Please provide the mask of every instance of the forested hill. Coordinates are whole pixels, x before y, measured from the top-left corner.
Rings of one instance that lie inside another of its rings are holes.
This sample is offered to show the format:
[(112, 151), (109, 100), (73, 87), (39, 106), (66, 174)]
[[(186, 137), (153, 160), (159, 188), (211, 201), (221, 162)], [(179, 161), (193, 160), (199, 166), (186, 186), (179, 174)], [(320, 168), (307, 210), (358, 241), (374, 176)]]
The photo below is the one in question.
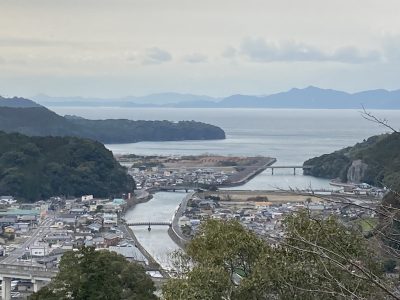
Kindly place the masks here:
[(79, 196), (87, 194), (92, 194), (98, 197), (106, 197), (134, 191), (134, 181), (119, 164), (114, 158), (111, 152), (100, 143), (86, 139), (71, 137), (30, 137), (19, 134), (7, 134), (0, 131), (0, 195), (12, 195), (30, 201), (45, 199), (51, 196), (61, 195), (72, 196)]
[(225, 139), (225, 133), (221, 128), (208, 124), (192, 121), (182, 121), (177, 123), (166, 121), (134, 121), (122, 119), (116, 120), (87, 120), (82, 118), (70, 117), (62, 117), (44, 107), (40, 106), (29, 100), (32, 106), (22, 106), (23, 102), (19, 101), (20, 106), (14, 107), (8, 103), (15, 100), (5, 101), (0, 100), (0, 130), (4, 131), (8, 133), (17, 132), (31, 136), (74, 136), (94, 139), (103, 143), (130, 143), (144, 141), (165, 141), (198, 140)]
[(353, 182), (365, 182), (376, 186), (380, 186), (384, 185), (399, 190), (400, 186), (400, 133), (393, 133), (379, 136), (374, 136), (365, 141), (344, 149), (307, 160), (304, 164), (313, 166), (313, 169), (305, 170), (303, 174), (332, 179), (339, 178), (344, 182), (350, 181)]

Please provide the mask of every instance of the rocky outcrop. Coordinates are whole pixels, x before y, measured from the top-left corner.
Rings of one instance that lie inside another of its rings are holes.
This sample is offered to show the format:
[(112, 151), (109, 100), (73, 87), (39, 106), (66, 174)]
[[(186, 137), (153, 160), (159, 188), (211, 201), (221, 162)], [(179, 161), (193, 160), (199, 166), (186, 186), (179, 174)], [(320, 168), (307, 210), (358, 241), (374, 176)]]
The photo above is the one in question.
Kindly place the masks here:
[(349, 182), (356, 183), (360, 183), (362, 182), (368, 167), (368, 165), (361, 160), (354, 160), (349, 168), (347, 172), (347, 181)]

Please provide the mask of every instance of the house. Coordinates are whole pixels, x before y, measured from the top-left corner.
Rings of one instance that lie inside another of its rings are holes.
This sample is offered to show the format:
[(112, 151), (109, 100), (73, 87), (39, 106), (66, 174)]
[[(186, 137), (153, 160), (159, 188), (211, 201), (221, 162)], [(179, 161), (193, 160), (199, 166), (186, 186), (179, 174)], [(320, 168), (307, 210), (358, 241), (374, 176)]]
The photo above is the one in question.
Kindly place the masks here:
[(121, 238), (117, 235), (113, 233), (107, 233), (105, 234), (104, 235), (104, 242), (107, 247), (114, 246), (115, 246), (119, 243), (120, 239)]
[[(104, 248), (105, 246), (105, 239), (102, 237), (94, 237), (91, 241), (90, 239), (90, 244), (95, 247), (98, 248)], [(84, 244), (87, 246), (89, 246), (86, 243)], [(86, 240), (86, 242), (89, 242), (89, 240)]]
[(38, 221), (37, 215), (23, 215), (19, 217), (19, 221), (24, 222), (35, 223), (39, 222)]
[(98, 223), (93, 223), (87, 226), (87, 228), (91, 230), (93, 232), (99, 232), (102, 227), (102, 225)]
[(24, 222), (18, 222), (20, 223), (15, 223), (14, 225), (17, 231), (22, 232), (20, 233), (25, 233), (29, 231), (29, 225), (31, 224)]
[(84, 215), (86, 213), (86, 209), (84, 208), (71, 208), (70, 210), (70, 214), (77, 215)]
[(118, 220), (118, 215), (115, 213), (104, 213), (103, 216), (103, 226), (106, 228), (110, 228), (116, 226), (117, 226)]
[(71, 214), (59, 214), (56, 219), (56, 222), (61, 222), (65, 225), (75, 225), (77, 219), (77, 215)]
[(1, 196), (0, 199), (0, 204), (3, 204), (10, 205), (17, 202), (14, 198), (13, 196)]
[(8, 216), (10, 217), (1, 217), (0, 220), (0, 228), (3, 227), (12, 225), (17, 222), (17, 217), (13, 216)]
[(93, 195), (85, 195), (81, 197), (81, 200), (84, 201), (88, 201), (93, 200)]
[(51, 234), (50, 234), (43, 238), (43, 240), (49, 243), (54, 243), (61, 242), (65, 243), (66, 242), (70, 242), (72, 239), (71, 235), (66, 232), (55, 232)]
[(30, 254), (31, 256), (42, 257), (46, 256), (48, 254), (48, 250), (46, 246), (31, 246), (29, 250), (30, 250)]

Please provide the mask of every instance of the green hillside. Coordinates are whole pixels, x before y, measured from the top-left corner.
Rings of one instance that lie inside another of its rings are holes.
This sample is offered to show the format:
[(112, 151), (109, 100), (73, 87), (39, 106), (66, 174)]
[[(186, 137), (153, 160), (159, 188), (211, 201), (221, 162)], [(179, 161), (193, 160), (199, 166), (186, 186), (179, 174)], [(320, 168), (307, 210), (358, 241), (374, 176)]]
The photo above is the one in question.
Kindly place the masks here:
[(14, 99), (10, 99), (0, 98), (0, 130), (9, 133), (16, 132), (32, 136), (74, 136), (93, 139), (105, 143), (131, 143), (143, 141), (169, 141), (192, 140), (200, 140), (225, 139), (225, 132), (219, 127), (199, 122), (191, 121), (172, 122), (168, 121), (135, 121), (123, 119), (95, 120), (88, 120), (77, 117), (62, 117), (44, 107), (38, 105), (32, 101), (18, 98)]
[(7, 134), (0, 131), (0, 195), (12, 195), (30, 201), (45, 199), (51, 196), (63, 195), (70, 196), (79, 196), (87, 194), (92, 194), (98, 197), (106, 197), (132, 191), (134, 187), (134, 181), (119, 164), (114, 158), (111, 152), (100, 143), (86, 139), (71, 137), (30, 137), (19, 134)]
[[(325, 155), (307, 160), (304, 164), (313, 166), (313, 168), (303, 171), (307, 175), (332, 179), (339, 178), (345, 182), (351, 180), (349, 171), (352, 167), (355, 173), (359, 172), (360, 176), (359, 181), (368, 183), (377, 186), (386, 186), (397, 189), (400, 188), (400, 133), (393, 133), (379, 136), (374, 136), (363, 142), (347, 148)], [(366, 165), (359, 168), (360, 164), (353, 166), (356, 161)]]

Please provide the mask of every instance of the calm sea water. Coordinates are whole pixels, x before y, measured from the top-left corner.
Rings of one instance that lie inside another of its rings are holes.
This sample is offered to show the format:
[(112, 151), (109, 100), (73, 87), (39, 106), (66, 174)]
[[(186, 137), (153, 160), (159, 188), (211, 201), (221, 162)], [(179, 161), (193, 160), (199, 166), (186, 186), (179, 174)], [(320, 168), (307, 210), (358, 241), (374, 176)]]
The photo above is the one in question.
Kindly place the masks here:
[[(111, 150), (115, 153), (132, 153), (146, 155), (202, 154), (206, 153), (226, 155), (239, 155), (243, 156), (258, 155), (276, 157), (279, 165), (301, 165), (306, 159), (352, 145), (372, 135), (386, 132), (386, 129), (363, 119), (357, 110), (312, 110), (290, 109), (179, 109), (171, 108), (165, 109), (143, 108), (66, 108), (54, 107), (53, 110), (60, 114), (72, 114), (91, 119), (122, 118), (137, 120), (193, 120), (205, 122), (219, 126), (225, 130), (227, 136), (226, 140), (212, 141), (152, 142), (106, 145)], [(265, 171), (244, 185), (236, 188), (250, 190), (284, 188), (299, 188), (330, 189), (329, 181), (299, 174), (295, 176), (292, 175), (293, 170), (275, 170), (275, 176), (271, 175), (270, 171)], [(146, 203), (140, 204), (126, 214), (126, 219), (130, 221), (150, 221), (154, 220), (165, 221), (170, 220), (178, 205), (186, 194), (180, 193), (157, 193), (153, 199)], [(146, 228), (133, 228), (141, 244), (165, 267), (169, 266), (168, 254), (179, 247), (169, 238), (166, 227), (155, 228), (149, 233)], [(379, 117), (388, 119), (393, 127), (400, 128), (400, 111), (372, 111)]]
[[(279, 164), (300, 164), (306, 159), (352, 145), (372, 135), (386, 132), (384, 128), (363, 119), (359, 111), (355, 110), (314, 110), (292, 109), (188, 109), (166, 108), (92, 108), (70, 107), (52, 107), (53, 110), (62, 115), (73, 114), (91, 119), (122, 118), (137, 120), (168, 120), (172, 121), (187, 120), (194, 120), (217, 125), (224, 129), (227, 135), (227, 140), (211, 141), (155, 142), (145, 142), (130, 144), (122, 144), (106, 145), (109, 149), (116, 153), (157, 154), (198, 154), (207, 153), (229, 155), (260, 155), (276, 157)], [(387, 118), (394, 127), (400, 128), (400, 111), (381, 111), (373, 111), (373, 113), (382, 118)]]

